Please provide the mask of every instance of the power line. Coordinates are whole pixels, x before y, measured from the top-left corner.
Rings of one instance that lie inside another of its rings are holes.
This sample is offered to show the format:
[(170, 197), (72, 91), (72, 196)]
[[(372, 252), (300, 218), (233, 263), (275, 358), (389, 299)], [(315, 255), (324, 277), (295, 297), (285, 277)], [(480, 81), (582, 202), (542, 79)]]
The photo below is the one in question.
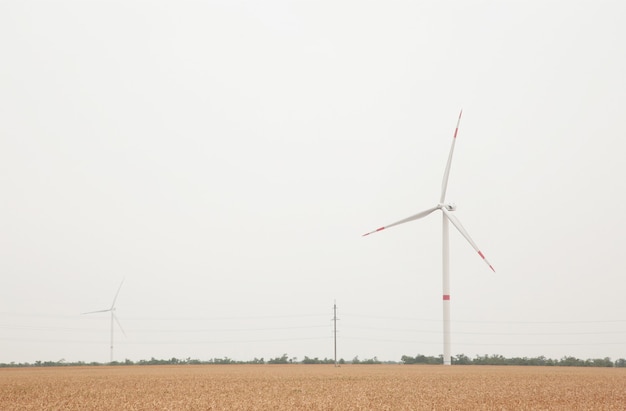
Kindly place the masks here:
[[(200, 340), (192, 341), (188, 340), (166, 341), (120, 341), (116, 343), (119, 345), (193, 345), (226, 344), (235, 344), (273, 342), (306, 341), (307, 340), (328, 340), (330, 337), (301, 337), (297, 338), (281, 338), (259, 339), (250, 339), (210, 340)], [(93, 340), (86, 341), (82, 340), (54, 339), (40, 339), (12, 338), (3, 338), (2, 341), (7, 341), (27, 343), (48, 343), (81, 344), (102, 344), (104, 340), (97, 341)]]
[[(472, 332), (454, 331), (453, 334), (460, 335), (490, 335), (513, 336), (540, 336), (545, 335), (545, 336), (568, 335), (607, 335), (624, 334), (626, 333), (626, 329), (622, 331), (611, 331), (603, 332), (605, 331), (596, 332), (592, 331), (588, 332), (547, 332), (543, 333), (533, 332)], [(395, 328), (373, 327), (352, 326), (348, 325), (343, 328), (349, 330), (364, 330), (387, 331), (433, 334), (439, 334), (441, 331), (429, 330), (421, 330), (409, 328)]]
[[(322, 318), (328, 314), (291, 314), (289, 315), (260, 315), (205, 317), (125, 317), (125, 321), (209, 321), (232, 320), (247, 320), (270, 319), (319, 317)], [(75, 319), (80, 318), (78, 314), (74, 315), (54, 315), (42, 313), (24, 313), (0, 312), (0, 316), (21, 317), (47, 318), (68, 319)], [(84, 317), (85, 320), (93, 320), (90, 318)]]
[[(202, 329), (173, 329), (169, 328), (153, 329), (130, 329), (132, 333), (157, 333), (166, 332), (189, 333), (220, 332), (239, 332), (262, 331), (290, 330), (299, 329), (326, 328), (328, 325), (313, 325), (309, 326), (293, 326), (287, 327), (239, 328), (217, 329), (204, 328)], [(100, 332), (102, 329), (90, 328), (89, 329), (81, 328), (42, 326), (11, 325), (0, 325), (0, 329), (19, 330), (52, 331), (65, 331), (88, 332)]]
[[(209, 321), (232, 320), (246, 320), (271, 319), (292, 318), (325, 317), (327, 314), (315, 314), (310, 313), (306, 314), (274, 315), (234, 316), (204, 317), (125, 317), (125, 321)], [(616, 319), (612, 320), (600, 319), (594, 319), (590, 320), (551, 320), (529, 321), (499, 320), (453, 320), (450, 322), (459, 324), (464, 323), (495, 324), (546, 324), (550, 325), (555, 324), (603, 324), (626, 323), (626, 319)], [(396, 321), (427, 322), (441, 323), (441, 319), (437, 319), (414, 317), (380, 316), (356, 314), (344, 313), (343, 318), (360, 318), (374, 320), (392, 320)], [(68, 319), (77, 319), (80, 315), (53, 315), (46, 313), (18, 313), (17, 312), (0, 312), (0, 316), (23, 317), (47, 318)], [(85, 318), (83, 320), (99, 320)]]
[[(603, 342), (581, 343), (505, 343), (472, 343), (459, 341), (456, 345), (471, 346), (531, 346), (535, 347), (554, 346), (590, 346), (613, 345), (624, 345), (626, 342)], [(386, 339), (351, 337), (342, 337), (346, 340), (379, 342), (390, 343), (396, 343), (418, 345), (439, 345), (441, 341), (422, 341), (408, 340)]]
[[(452, 323), (470, 323), (493, 324), (567, 324), (612, 323), (626, 323), (626, 319), (606, 320), (558, 320), (526, 321), (492, 320), (494, 321), (486, 320), (453, 320)], [(425, 322), (430, 322), (441, 323), (441, 319), (433, 319), (413, 317), (372, 316), (366, 315), (343, 313), (344, 318), (359, 318), (375, 320), (394, 320), (418, 322), (418, 321)]]

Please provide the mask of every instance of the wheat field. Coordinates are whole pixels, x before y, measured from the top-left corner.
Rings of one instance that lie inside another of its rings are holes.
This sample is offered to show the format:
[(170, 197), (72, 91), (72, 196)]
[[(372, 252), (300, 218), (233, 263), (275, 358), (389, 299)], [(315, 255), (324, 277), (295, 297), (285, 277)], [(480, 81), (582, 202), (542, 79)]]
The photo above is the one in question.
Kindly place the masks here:
[(622, 410), (626, 409), (626, 368), (615, 368), (476, 366), (364, 365), (346, 365), (336, 368), (331, 365), (291, 365), (222, 365), (12, 368), (0, 369), (0, 410)]

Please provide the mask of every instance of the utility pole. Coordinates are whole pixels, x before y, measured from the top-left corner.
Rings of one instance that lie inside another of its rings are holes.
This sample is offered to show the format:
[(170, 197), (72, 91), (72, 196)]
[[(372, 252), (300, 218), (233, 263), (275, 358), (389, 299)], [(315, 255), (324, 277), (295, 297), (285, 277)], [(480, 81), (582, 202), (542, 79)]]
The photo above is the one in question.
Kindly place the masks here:
[(337, 359), (337, 310), (336, 301), (335, 301), (333, 309), (334, 315), (333, 319), (334, 325), (334, 364), (336, 368), (338, 366)]

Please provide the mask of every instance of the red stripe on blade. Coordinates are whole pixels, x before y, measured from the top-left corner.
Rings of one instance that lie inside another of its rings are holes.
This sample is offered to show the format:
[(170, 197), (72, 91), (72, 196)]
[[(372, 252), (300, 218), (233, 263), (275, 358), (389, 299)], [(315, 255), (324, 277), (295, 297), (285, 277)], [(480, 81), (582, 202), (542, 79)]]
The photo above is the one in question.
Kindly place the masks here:
[(445, 301), (449, 301), (450, 299), (450, 295), (443, 295), (443, 300)]
[(478, 250), (478, 254), (482, 257), (480, 258), (485, 259), (485, 257), (480, 250), (479, 252)]
[(384, 227), (382, 227), (374, 231), (368, 232), (370, 233), (363, 234), (363, 236), (367, 236), (374, 233), (381, 231), (382, 230), (386, 228)]

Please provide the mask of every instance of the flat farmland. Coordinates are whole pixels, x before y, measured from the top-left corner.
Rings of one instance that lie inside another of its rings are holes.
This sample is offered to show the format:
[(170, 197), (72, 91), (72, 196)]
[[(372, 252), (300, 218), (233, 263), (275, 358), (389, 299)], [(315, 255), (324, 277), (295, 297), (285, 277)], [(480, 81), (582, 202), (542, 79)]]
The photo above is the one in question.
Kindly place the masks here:
[(150, 366), (15, 368), (0, 369), (0, 410), (622, 410), (626, 409), (626, 368), (533, 367), (384, 365), (345, 365), (337, 368), (327, 365), (181, 365), (175, 366)]

